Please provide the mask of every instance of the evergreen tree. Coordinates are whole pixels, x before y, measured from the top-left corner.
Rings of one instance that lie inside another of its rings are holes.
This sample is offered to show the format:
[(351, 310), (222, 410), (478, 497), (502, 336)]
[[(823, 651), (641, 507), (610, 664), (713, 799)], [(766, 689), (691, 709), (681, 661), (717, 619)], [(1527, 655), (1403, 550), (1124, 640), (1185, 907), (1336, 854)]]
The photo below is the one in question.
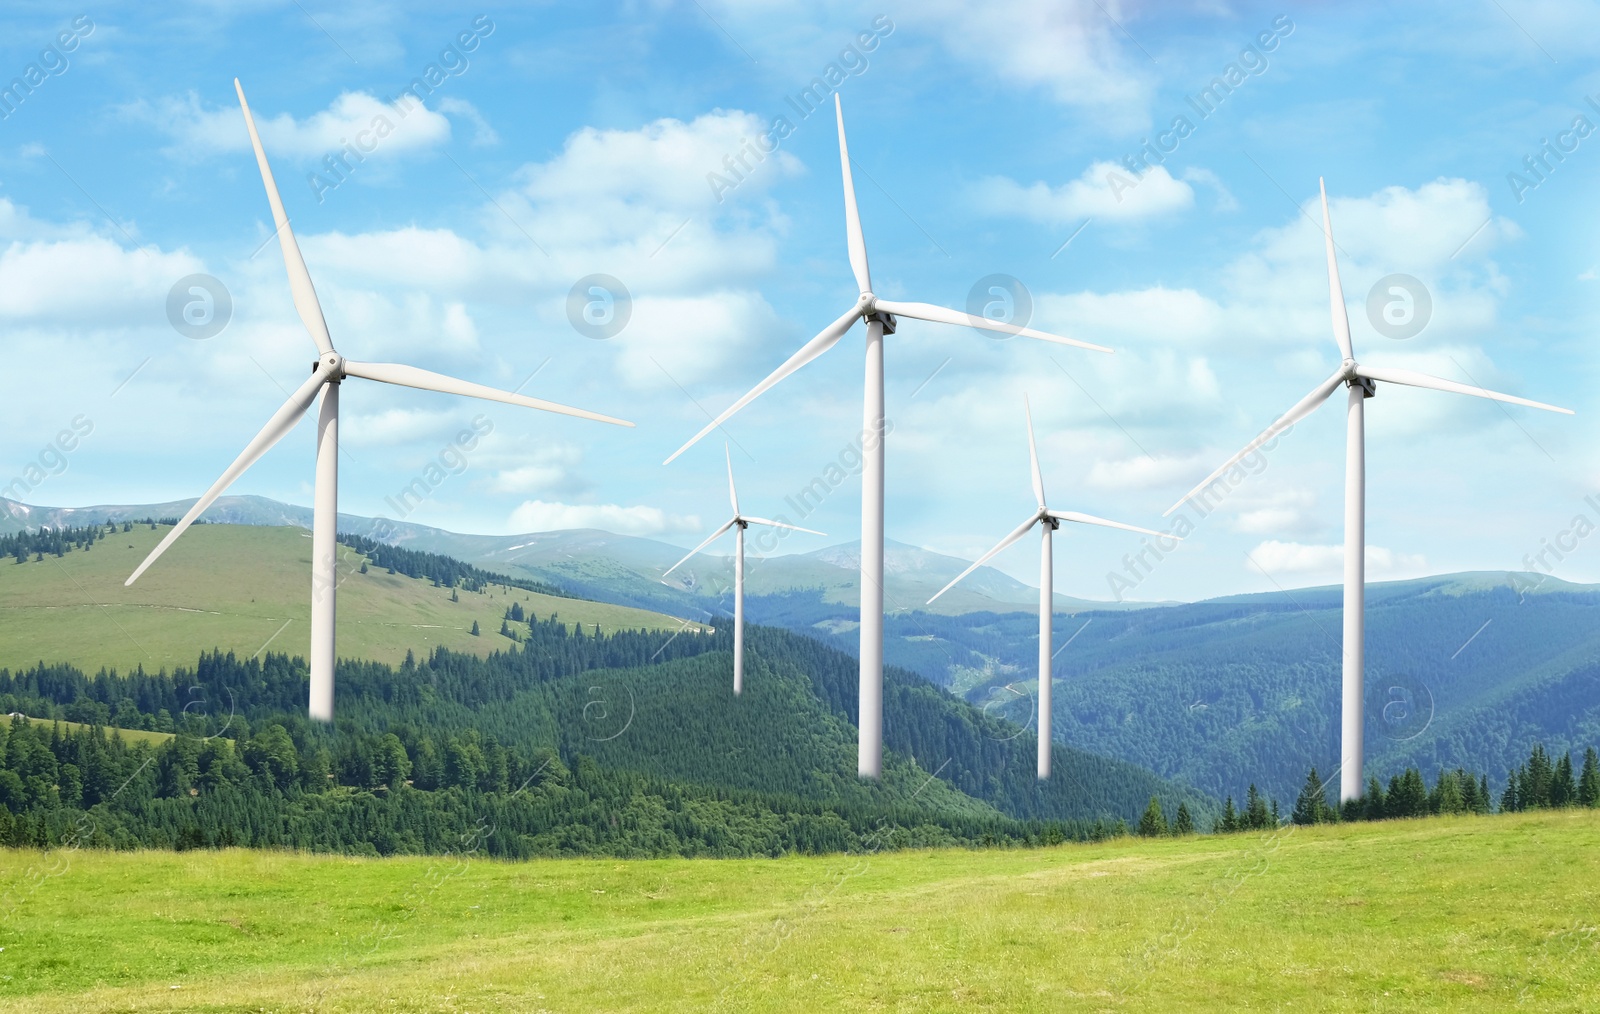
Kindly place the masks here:
[(1298, 825), (1311, 825), (1330, 821), (1333, 817), (1333, 813), (1326, 800), (1325, 787), (1313, 765), (1299, 795), (1291, 815), (1291, 821)]
[(1146, 837), (1165, 836), (1168, 832), (1168, 826), (1159, 801), (1157, 797), (1152, 796), (1138, 824), (1138, 835)]
[(1550, 806), (1558, 808), (1562, 808), (1573, 805), (1577, 798), (1577, 787), (1575, 783), (1571, 755), (1569, 750), (1557, 764), (1551, 786)]
[(474, 619), (471, 629), (471, 636), (477, 637), (481, 635), (480, 627), (478, 621)]
[(1592, 746), (1585, 750), (1582, 772), (1578, 782), (1576, 800), (1581, 805), (1592, 808), (1600, 806), (1600, 757)]
[(1519, 782), (1518, 800), (1520, 809), (1549, 808), (1552, 804), (1552, 791), (1555, 778), (1555, 766), (1550, 760), (1542, 744), (1535, 744)]
[(1518, 786), (1520, 769), (1512, 769), (1509, 773), (1506, 787), (1502, 794), (1500, 801), (1500, 812), (1505, 813), (1520, 811)]
[(1230, 794), (1226, 799), (1224, 810), (1213, 829), (1213, 833), (1232, 833), (1240, 829), (1238, 816), (1233, 799)]
[(1265, 799), (1259, 792), (1253, 782), (1248, 788), (1246, 808), (1242, 818), (1243, 829), (1250, 830), (1263, 830), (1275, 826)]
[(1192, 816), (1185, 803), (1180, 802), (1172, 827), (1172, 833), (1176, 836), (1182, 836), (1191, 835), (1196, 831)]
[(1436, 814), (1449, 815), (1464, 813), (1467, 809), (1464, 801), (1459, 778), (1456, 772), (1441, 771), (1430, 799), (1430, 811)]

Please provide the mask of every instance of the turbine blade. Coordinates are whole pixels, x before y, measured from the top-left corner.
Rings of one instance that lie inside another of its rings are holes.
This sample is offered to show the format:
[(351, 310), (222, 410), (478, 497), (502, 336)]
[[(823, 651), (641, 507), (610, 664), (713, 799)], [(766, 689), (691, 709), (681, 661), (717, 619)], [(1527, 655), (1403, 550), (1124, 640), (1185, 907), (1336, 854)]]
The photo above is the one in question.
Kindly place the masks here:
[(1016, 542), (1028, 533), (1041, 519), (1040, 514), (1035, 514), (1026, 522), (1004, 538), (993, 548), (973, 563), (928, 600), (930, 604), (1000, 552)]
[(152, 551), (125, 582), (125, 586), (131, 586), (187, 529), (190, 525), (248, 469), (292, 429), (313, 402), (332, 372), (325, 367), (320, 367), (287, 400), (215, 483), (196, 502), (180, 521)]
[(234, 82), (258, 165), (266, 191), (285, 263), (294, 304), (303, 324), (321, 352), (325, 354), (334, 351), (323, 313), (306, 265), (291, 229), (253, 118), (238, 78)]
[(826, 537), (826, 533), (812, 530), (777, 521), (755, 517), (746, 517), (742, 519), (749, 523), (758, 524)]
[(1362, 366), (1358, 365), (1355, 370), (1359, 375), (1373, 380), (1467, 395), (1570, 415), (1575, 414), (1573, 410), (1497, 392), (1475, 386), (1463, 384), (1410, 370)]
[(738, 519), (730, 519), (730, 520), (717, 529), (699, 545), (662, 574), (664, 578), (704, 549), (719, 537), (734, 527)]
[(1031, 419), (1031, 407), (1025, 394), (1025, 414), (1027, 419), (1028, 435), (1033, 487), (1036, 495), (1038, 507), (1042, 510), (1046, 507), (1046, 500), (1038, 458), (1034, 431)]
[(731, 505), (735, 516), (739, 516), (739, 508), (733, 474), (731, 466), (731, 451), (727, 442), (725, 442), (725, 457), (727, 461), (727, 467)]
[(860, 308), (852, 307), (849, 311), (820, 332), (754, 388), (718, 416), (665, 460), (663, 464), (668, 464), (759, 396), (833, 347), (861, 315)]
[(1346, 378), (1343, 366), (1282, 416), (1263, 431), (1240, 451), (1226, 461), (1164, 512), (1163, 516), (1169, 516), (1185, 502), (1198, 493), (1240, 460), (1279, 433), (1293, 425), (1308, 415), (1332, 394)]
[(1107, 353), (1114, 353), (1113, 349), (1080, 340), (1063, 337), (1048, 333), (922, 302), (906, 302), (874, 299), (876, 309), (900, 316), (930, 321), (973, 327)]
[[(1120, 529), (1158, 537), (1168, 537), (1168, 533), (1159, 532), (1131, 525), (1077, 512), (1048, 510), (1049, 516), (1058, 520)], [(1181, 537), (1170, 535), (1174, 540), (1181, 541)]]
[(842, 113), (842, 105), (836, 92), (835, 98), (843, 181), (848, 250), (850, 263), (860, 292), (866, 293), (872, 290), (867, 254), (859, 214)]
[(1319, 180), (1329, 278), (1332, 325), (1335, 338), (1344, 360), (1354, 360), (1348, 317), (1336, 261), (1335, 249), (1324, 181), (1319, 176)]
[(493, 401), (627, 427), (634, 427), (633, 423), (605, 415), (508, 392), (406, 365), (369, 363), (345, 360), (344, 371), (347, 375), (402, 386)]

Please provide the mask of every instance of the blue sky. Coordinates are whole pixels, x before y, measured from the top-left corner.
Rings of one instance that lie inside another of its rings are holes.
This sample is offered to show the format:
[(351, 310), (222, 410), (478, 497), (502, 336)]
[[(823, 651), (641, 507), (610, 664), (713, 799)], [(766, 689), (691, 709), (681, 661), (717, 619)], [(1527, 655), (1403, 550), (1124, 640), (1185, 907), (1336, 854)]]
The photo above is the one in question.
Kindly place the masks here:
[[(41, 474), (23, 500), (53, 506), (174, 500), (202, 492), (307, 373), (315, 349), (296, 319), (231, 81), (242, 78), (339, 349), (352, 358), (410, 363), (505, 387), (527, 393), (633, 419), (634, 431), (354, 381), (344, 386), (341, 509), (374, 516), (479, 415), (493, 431), (407, 520), (478, 533), (595, 526), (690, 545), (725, 515), (722, 440), (709, 439), (666, 468), (664, 457), (848, 306), (855, 295), (845, 254), (836, 134), (826, 112), (803, 116), (790, 101), (836, 64), (877, 292), (964, 308), (978, 280), (1006, 274), (1028, 290), (1034, 326), (1115, 347), (1115, 357), (909, 321), (888, 341), (889, 537), (970, 558), (1030, 512), (1022, 397), (1031, 396), (1052, 505), (1162, 528), (1161, 511), (1337, 366), (1314, 195), (1326, 176), (1358, 358), (1430, 372), (1576, 408), (1575, 418), (1388, 386), (1368, 406), (1370, 577), (1518, 567), (1560, 536), (1559, 577), (1600, 581), (1600, 541), (1566, 535), (1594, 492), (1596, 249), (1588, 200), (1600, 171), (1600, 109), (1600, 74), (1581, 47), (1600, 27), (1595, 5), (1559, 3), (1277, 8), (1245, 4), (667, 3), (568, 6), (304, 3), (142, 5), (8, 4), (0, 17), (0, 78), (36, 82), (0, 121), (0, 316), (9, 384), (0, 408), (0, 484)], [(1337, 581), (1343, 477), (1343, 410), (1331, 404), (1298, 428), (1128, 596), (1182, 599)], [(838, 460), (860, 429), (861, 328), (826, 355), (728, 424), (745, 509), (801, 520), (785, 501)], [(1057, 589), (1104, 599), (1138, 537), (1078, 530), (1057, 542)], [(313, 428), (306, 421), (233, 489), (308, 504)], [(220, 279), (234, 304), (227, 328), (210, 338), (188, 338), (168, 323), (168, 293), (191, 273)], [(633, 300), (627, 326), (607, 339), (584, 337), (568, 319), (568, 290), (594, 273), (621, 279)], [(1433, 302), (1426, 328), (1403, 340), (1378, 333), (1366, 309), (1373, 283), (1395, 273), (1420, 279)], [(859, 482), (851, 477), (803, 522), (845, 542), (859, 531)], [(336, 180), (326, 159), (381, 118), (394, 128)], [(775, 152), (734, 181), (723, 162), (781, 118)], [(1140, 176), (1117, 164), (1149, 140), (1174, 149)], [(435, 86), (404, 113), (389, 103), (433, 65)], [(1019, 546), (995, 563), (1032, 582), (1038, 560)], [(1235, 86), (1220, 102), (1192, 101), (1233, 66)], [(1526, 166), (1546, 142), (1572, 149), (1535, 175)], [(89, 434), (49, 449), (75, 423)]]

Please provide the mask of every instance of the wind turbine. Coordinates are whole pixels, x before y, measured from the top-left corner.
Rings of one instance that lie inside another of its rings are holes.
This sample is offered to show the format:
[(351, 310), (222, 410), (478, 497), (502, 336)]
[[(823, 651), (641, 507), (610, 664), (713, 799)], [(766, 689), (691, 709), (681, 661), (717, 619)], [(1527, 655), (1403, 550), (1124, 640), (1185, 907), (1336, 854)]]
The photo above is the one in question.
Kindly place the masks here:
[(1333, 374), (1165, 512), (1167, 517), (1252, 451), (1315, 411), (1342, 384), (1347, 386), (1343, 617), (1342, 686), (1341, 802), (1360, 798), (1363, 794), (1364, 722), (1364, 582), (1365, 529), (1364, 400), (1375, 396), (1378, 381), (1473, 396), (1572, 415), (1571, 410), (1407, 370), (1364, 366), (1354, 359), (1349, 323), (1337, 266), (1325, 185), (1319, 178), (1328, 271), (1333, 334), (1343, 358)]
[(864, 237), (859, 216), (839, 97), (835, 94), (849, 260), (860, 294), (855, 304), (665, 460), (667, 464), (772, 387), (836, 345), (858, 319), (867, 323), (862, 444), (863, 465), (858, 716), (858, 775), (868, 778), (880, 778), (882, 766), (882, 707), (884, 511), (884, 335), (896, 333), (896, 316), (974, 327), (1108, 353), (1112, 349), (926, 303), (886, 300), (873, 293)]
[(1051, 726), (1053, 583), (1053, 535), (1063, 521), (1121, 529), (1158, 537), (1168, 537), (1162, 533), (1077, 512), (1051, 510), (1047, 505), (1038, 459), (1030, 408), (1024, 398), (1033, 486), (1038, 509), (1021, 525), (928, 600), (930, 604), (996, 555), (1021, 539), (1036, 525), (1040, 525), (1042, 534), (1040, 591), (1037, 774), (1039, 781), (1048, 779), (1051, 767)]
[(743, 516), (740, 511), (731, 465), (731, 454), (725, 444), (730, 500), (734, 515), (686, 556), (662, 574), (664, 578), (703, 550), (730, 529), (736, 530), (733, 685), (735, 696), (742, 692), (743, 661), (744, 563), (745, 532), (750, 523), (822, 536), (823, 533), (764, 518)]
[(320, 393), (314, 501), (309, 712), (313, 719), (332, 721), (335, 657), (338, 416), (340, 383), (349, 376), (425, 390), (473, 397), (630, 427), (630, 422), (464, 381), (406, 365), (365, 363), (345, 359), (335, 350), (306, 265), (295, 240), (241, 85), (235, 78), (235, 86), (274, 219), (296, 310), (320, 353), (310, 376), (289, 398), (220, 477), (174, 527), (124, 583), (130, 587), (229, 486), (294, 427)]

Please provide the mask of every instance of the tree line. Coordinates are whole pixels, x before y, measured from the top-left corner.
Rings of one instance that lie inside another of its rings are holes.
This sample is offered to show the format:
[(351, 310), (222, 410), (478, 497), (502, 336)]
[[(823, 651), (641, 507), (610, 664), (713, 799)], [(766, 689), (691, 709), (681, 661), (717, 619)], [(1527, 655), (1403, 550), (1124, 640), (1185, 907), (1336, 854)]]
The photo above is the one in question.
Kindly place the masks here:
[(371, 565), (385, 568), (388, 573), (429, 580), (437, 587), (458, 588), (479, 592), (492, 583), (555, 597), (572, 597), (567, 591), (553, 584), (490, 572), (448, 556), (393, 546), (359, 535), (339, 533), (338, 541), (366, 557)]

